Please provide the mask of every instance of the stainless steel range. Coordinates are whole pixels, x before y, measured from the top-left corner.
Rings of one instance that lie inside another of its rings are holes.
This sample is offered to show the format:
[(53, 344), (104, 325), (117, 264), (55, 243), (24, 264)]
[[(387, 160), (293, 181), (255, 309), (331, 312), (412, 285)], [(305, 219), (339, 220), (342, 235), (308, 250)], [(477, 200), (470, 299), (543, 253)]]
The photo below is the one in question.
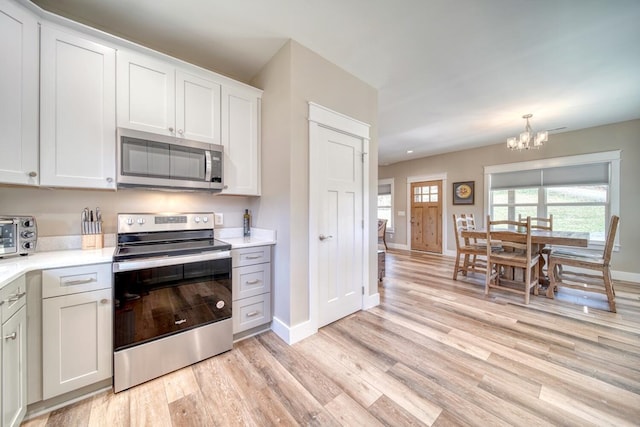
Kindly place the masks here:
[(232, 349), (232, 285), (230, 245), (213, 238), (213, 213), (166, 214), (118, 214), (118, 246), (114, 256), (113, 270), (114, 282), (114, 392), (120, 391), (226, 351)]

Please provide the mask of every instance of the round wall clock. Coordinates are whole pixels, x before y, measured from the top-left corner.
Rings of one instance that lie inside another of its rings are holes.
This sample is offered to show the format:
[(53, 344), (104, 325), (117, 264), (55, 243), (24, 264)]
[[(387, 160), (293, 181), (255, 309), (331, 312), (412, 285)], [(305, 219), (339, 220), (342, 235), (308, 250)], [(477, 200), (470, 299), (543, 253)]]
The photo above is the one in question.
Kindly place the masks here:
[(472, 194), (472, 190), (470, 186), (466, 184), (461, 184), (463, 185), (458, 186), (456, 190), (456, 196), (463, 199), (469, 198)]

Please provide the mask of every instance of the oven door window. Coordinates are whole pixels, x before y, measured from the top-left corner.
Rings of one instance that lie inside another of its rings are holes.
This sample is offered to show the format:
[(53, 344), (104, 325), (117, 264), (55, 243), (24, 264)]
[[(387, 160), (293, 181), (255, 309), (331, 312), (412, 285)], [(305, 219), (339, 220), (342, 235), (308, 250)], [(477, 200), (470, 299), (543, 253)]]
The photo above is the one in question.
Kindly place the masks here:
[(0, 221), (0, 255), (5, 254), (15, 253), (17, 248), (16, 247), (16, 232), (17, 234), (16, 225), (11, 221)]
[(114, 273), (114, 349), (119, 350), (231, 317), (231, 259), (223, 259)]

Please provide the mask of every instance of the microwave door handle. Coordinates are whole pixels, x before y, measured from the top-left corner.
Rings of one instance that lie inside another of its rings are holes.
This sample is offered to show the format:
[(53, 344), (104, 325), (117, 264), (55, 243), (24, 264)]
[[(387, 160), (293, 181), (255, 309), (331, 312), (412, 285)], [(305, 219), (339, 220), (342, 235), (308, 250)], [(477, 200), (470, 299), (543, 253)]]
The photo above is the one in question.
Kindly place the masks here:
[(206, 182), (211, 182), (212, 174), (212, 162), (211, 153), (208, 149), (205, 152), (205, 178)]

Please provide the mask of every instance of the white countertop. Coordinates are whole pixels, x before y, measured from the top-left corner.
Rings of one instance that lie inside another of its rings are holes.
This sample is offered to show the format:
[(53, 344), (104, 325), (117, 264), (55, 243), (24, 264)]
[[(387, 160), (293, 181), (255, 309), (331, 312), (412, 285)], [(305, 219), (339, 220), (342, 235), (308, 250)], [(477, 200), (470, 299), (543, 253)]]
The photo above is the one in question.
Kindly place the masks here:
[(272, 230), (261, 229), (255, 228), (251, 228), (251, 235), (248, 237), (243, 237), (243, 228), (224, 228), (220, 229), (215, 229), (214, 234), (215, 238), (231, 244), (233, 249), (257, 246), (270, 245), (276, 244), (276, 232)]
[(79, 249), (43, 252), (39, 252), (26, 256), (20, 256), (0, 260), (0, 289), (13, 280), (21, 275), (34, 270), (38, 270), (92, 264), (112, 262), (113, 254), (116, 247), (108, 247), (103, 249), (85, 250)]
[[(22, 256), (0, 259), (0, 289), (13, 280), (30, 271), (46, 269), (112, 262), (115, 247), (106, 247), (102, 249), (88, 250), (74, 249), (39, 252), (26, 256)], [(242, 228), (224, 228), (215, 230), (215, 237), (232, 245), (232, 249), (276, 244), (276, 231), (252, 228), (250, 237), (243, 237)]]

